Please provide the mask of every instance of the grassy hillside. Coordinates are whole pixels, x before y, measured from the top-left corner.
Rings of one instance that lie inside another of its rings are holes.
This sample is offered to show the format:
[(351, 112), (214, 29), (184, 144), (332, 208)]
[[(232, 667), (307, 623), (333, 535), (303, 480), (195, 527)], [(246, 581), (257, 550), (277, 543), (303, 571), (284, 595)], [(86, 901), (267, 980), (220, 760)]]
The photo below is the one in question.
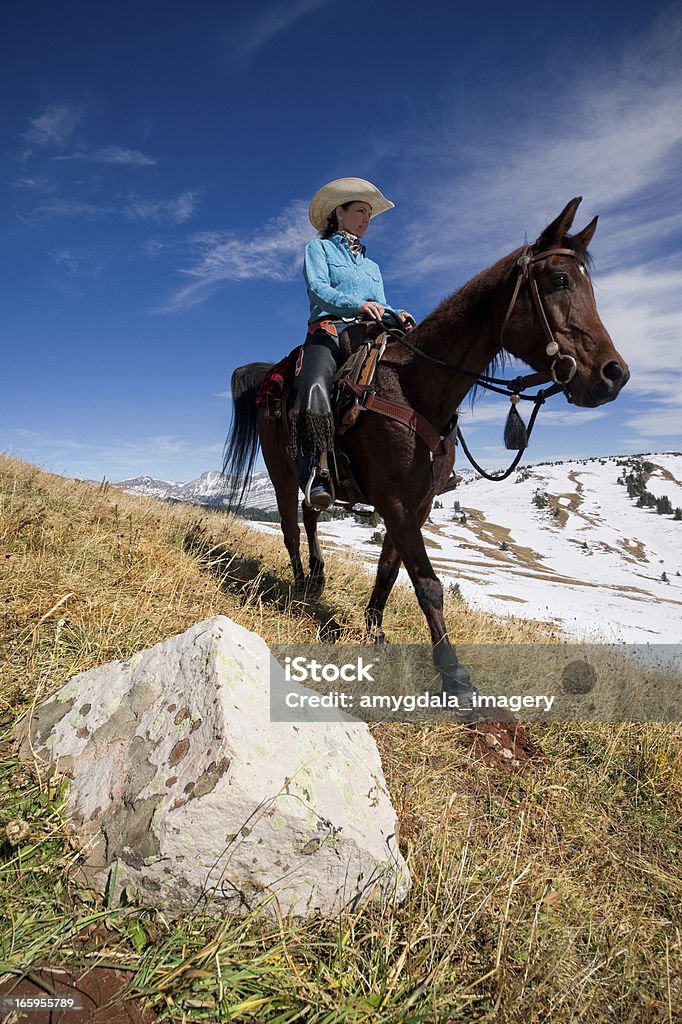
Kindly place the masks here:
[[(362, 609), (372, 581), (356, 562), (329, 558), (329, 586), (320, 602), (307, 604), (291, 593), (284, 547), (225, 515), (137, 499), (111, 488), (69, 481), (0, 455), (0, 985), (31, 965), (114, 965), (158, 1021), (325, 1022), (568, 1021), (670, 1022), (680, 1020), (682, 897), (682, 738), (680, 728), (648, 725), (542, 727), (533, 731), (548, 757), (520, 775), (502, 775), (471, 756), (461, 728), (448, 723), (373, 727), (400, 822), (401, 846), (415, 880), (411, 896), (393, 916), (376, 907), (326, 923), (195, 920), (177, 925), (135, 905), (110, 908), (77, 883), (78, 844), (61, 815), (66, 781), (46, 778), (40, 766), (16, 762), (9, 739), (13, 722), (75, 673), (156, 643), (213, 614), (225, 614), (271, 641), (315, 641), (331, 633), (343, 643), (362, 639)], [(477, 614), (452, 597), (447, 612), (454, 641), (533, 641), (548, 637), (542, 626)], [(389, 638), (406, 642), (427, 638), (412, 591), (397, 589), (384, 623)]]

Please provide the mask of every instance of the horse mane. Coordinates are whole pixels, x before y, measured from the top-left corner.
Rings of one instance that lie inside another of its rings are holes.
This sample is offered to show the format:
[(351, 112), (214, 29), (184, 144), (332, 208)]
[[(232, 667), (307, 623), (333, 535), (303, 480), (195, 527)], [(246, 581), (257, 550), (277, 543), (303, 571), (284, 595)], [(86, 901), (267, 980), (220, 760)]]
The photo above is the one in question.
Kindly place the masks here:
[[(419, 325), (418, 345), (421, 338), (427, 339), (436, 335), (444, 326), (446, 322), (450, 325), (465, 317), (483, 322), (491, 317), (493, 304), (497, 301), (498, 289), (508, 275), (525, 246), (521, 246), (503, 257), (494, 264), (480, 272), (443, 300)], [(580, 237), (566, 234), (561, 241), (561, 247), (573, 249), (578, 261), (588, 273), (593, 265), (593, 259), (586, 246), (576, 240)], [(496, 376), (503, 372), (513, 357), (501, 347), (482, 372), (486, 376)], [(478, 383), (474, 383), (467, 396), (472, 406), (484, 390)], [(530, 248), (535, 252), (539, 251), (535, 242)]]

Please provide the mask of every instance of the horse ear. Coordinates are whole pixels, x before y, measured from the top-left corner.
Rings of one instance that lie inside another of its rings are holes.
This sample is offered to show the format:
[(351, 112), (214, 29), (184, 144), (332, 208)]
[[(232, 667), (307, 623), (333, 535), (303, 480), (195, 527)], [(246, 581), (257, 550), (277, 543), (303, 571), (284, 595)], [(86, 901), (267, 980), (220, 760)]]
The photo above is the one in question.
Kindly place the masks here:
[(555, 246), (560, 244), (570, 228), (573, 222), (578, 207), (582, 200), (582, 197), (575, 197), (566, 206), (556, 219), (544, 230), (535, 243), (535, 248), (541, 250)]
[(586, 249), (594, 236), (596, 230), (598, 219), (596, 215), (593, 219), (581, 232), (574, 236), (572, 240), (573, 244), (582, 249)]

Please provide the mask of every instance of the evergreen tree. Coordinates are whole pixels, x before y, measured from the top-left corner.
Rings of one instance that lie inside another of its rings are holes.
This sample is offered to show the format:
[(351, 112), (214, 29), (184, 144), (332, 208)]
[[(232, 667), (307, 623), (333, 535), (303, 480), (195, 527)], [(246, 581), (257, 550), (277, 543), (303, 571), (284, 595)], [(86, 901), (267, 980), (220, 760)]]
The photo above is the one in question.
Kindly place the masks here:
[(656, 510), (659, 515), (673, 514), (673, 508), (670, 500), (668, 496), (663, 496), (656, 499)]

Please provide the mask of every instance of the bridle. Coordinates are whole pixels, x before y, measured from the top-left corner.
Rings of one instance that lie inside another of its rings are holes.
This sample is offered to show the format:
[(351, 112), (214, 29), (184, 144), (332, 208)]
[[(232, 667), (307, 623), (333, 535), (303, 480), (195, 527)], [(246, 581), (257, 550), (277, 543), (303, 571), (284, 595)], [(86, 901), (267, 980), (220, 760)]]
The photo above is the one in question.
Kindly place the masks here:
[[(561, 352), (548, 321), (541, 299), (536, 278), (533, 273), (534, 264), (553, 255), (567, 255), (577, 259), (575, 250), (561, 247), (550, 248), (534, 254), (531, 246), (526, 246), (515, 263), (519, 269), (513, 293), (500, 332), (500, 342), (502, 347), (505, 328), (514, 308), (523, 283), (528, 281), (534, 306), (547, 340), (546, 352), (549, 357), (554, 357), (546, 381), (550, 379), (563, 388), (573, 379), (577, 370), (576, 360), (572, 356)], [(567, 375), (564, 381), (557, 376), (557, 365), (561, 360), (569, 362)]]
[[(519, 376), (511, 380), (502, 379), (472, 372), (430, 355), (411, 343), (405, 335), (397, 315), (392, 314), (397, 322), (395, 329), (383, 324), (389, 336), (418, 356), (452, 374), (461, 374), (473, 378), (474, 382), (486, 389), (507, 396), (514, 406), (522, 399), (535, 403), (526, 431), (529, 440), (540, 408), (549, 397), (563, 391), (568, 401), (572, 401), (568, 386), (577, 372), (577, 363), (573, 356), (562, 352), (554, 336), (543, 305), (534, 271), (535, 264), (554, 255), (565, 255), (577, 259), (577, 253), (572, 249), (561, 247), (553, 247), (534, 254), (532, 246), (526, 246), (516, 260), (518, 271), (513, 291), (500, 331), (500, 349), (503, 345), (504, 331), (511, 316), (524, 283), (528, 283), (534, 307), (547, 340), (546, 353), (552, 360), (549, 370)], [(520, 449), (510, 467), (501, 474), (489, 474), (473, 458), (458, 426), (457, 436), (467, 457), (476, 470), (489, 480), (505, 480), (513, 471), (522, 457), (524, 449)], [(522, 394), (526, 389), (553, 381), (552, 387), (530, 395)], [(567, 364), (565, 377), (559, 377), (559, 368), (563, 362)]]
[[(416, 355), (452, 374), (463, 374), (470, 377), (478, 384), (489, 390), (534, 401), (536, 396), (527, 396), (520, 393), (528, 388), (553, 381), (555, 386), (544, 393), (545, 398), (566, 388), (577, 372), (577, 364), (572, 356), (561, 352), (548, 321), (533, 271), (533, 265), (553, 255), (567, 255), (577, 259), (576, 251), (567, 248), (555, 247), (534, 254), (531, 246), (526, 246), (516, 261), (518, 272), (511, 298), (500, 331), (500, 348), (503, 347), (504, 332), (517, 301), (522, 285), (529, 282), (532, 300), (547, 340), (546, 353), (553, 360), (548, 371), (541, 371), (507, 380), (472, 372), (460, 366), (455, 366), (423, 351), (409, 341), (396, 314), (388, 311), (384, 314), (384, 319), (394, 319), (395, 328), (384, 322), (382, 326), (391, 337)], [(558, 378), (557, 365), (562, 359), (570, 364), (565, 379)], [(501, 385), (505, 391), (488, 385)]]

